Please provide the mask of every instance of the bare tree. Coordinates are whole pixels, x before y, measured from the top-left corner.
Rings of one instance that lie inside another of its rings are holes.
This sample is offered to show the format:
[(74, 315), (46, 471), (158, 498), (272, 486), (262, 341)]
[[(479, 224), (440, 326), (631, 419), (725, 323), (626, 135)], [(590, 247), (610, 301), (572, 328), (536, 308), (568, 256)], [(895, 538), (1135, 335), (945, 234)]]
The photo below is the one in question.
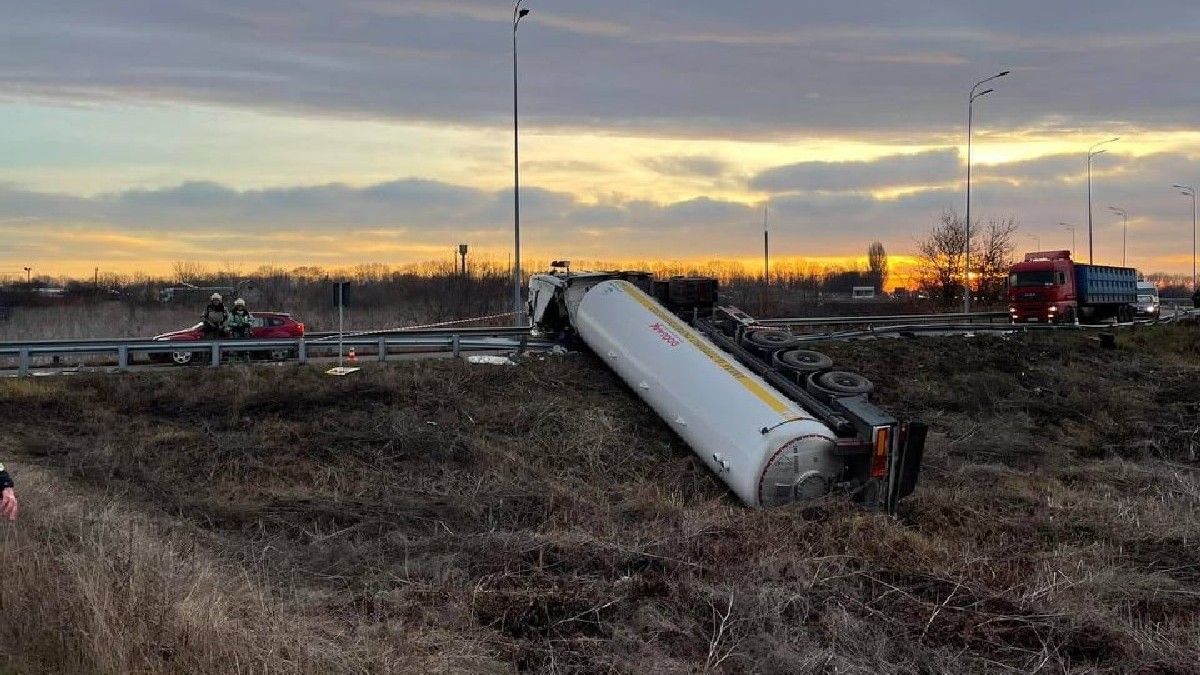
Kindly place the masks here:
[(201, 279), (207, 277), (209, 273), (205, 265), (196, 261), (177, 261), (172, 264), (172, 273), (177, 283), (184, 283)]
[(877, 283), (877, 287), (882, 294), (886, 289), (886, 284), (888, 273), (888, 258), (883, 244), (878, 241), (873, 241), (868, 248), (868, 264), (870, 273), (872, 277)]
[[(953, 210), (946, 210), (924, 240), (917, 242), (917, 278), (920, 289), (946, 306), (960, 299), (964, 284), (964, 267), (965, 221)], [(1019, 226), (1013, 217), (973, 222), (971, 230), (971, 284), (981, 300), (996, 301), (1003, 298), (1009, 269), (1013, 263)]]
[(1008, 273), (1013, 262), (1016, 249), (1016, 237), (1019, 227), (1015, 219), (1011, 216), (1006, 218), (991, 219), (981, 226), (976, 223), (972, 228), (973, 235), (972, 250), (972, 270), (977, 280), (977, 291), (980, 298), (986, 301), (998, 301), (1004, 298)]
[(930, 231), (925, 239), (918, 241), (916, 273), (919, 288), (940, 303), (949, 306), (955, 302), (963, 288), (964, 252), (966, 237), (964, 220), (953, 210), (944, 210), (940, 216), (939, 221)]

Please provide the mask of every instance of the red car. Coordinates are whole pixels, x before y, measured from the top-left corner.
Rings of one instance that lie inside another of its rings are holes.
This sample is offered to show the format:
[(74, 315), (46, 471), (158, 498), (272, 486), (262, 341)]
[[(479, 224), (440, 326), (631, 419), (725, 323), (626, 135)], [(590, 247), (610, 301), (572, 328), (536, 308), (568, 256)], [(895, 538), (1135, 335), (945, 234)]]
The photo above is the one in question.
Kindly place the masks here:
[[(250, 335), (252, 339), (295, 339), (305, 336), (305, 326), (289, 314), (277, 312), (251, 312), (251, 328)], [(198, 323), (190, 328), (162, 334), (154, 337), (155, 341), (187, 342), (206, 340), (202, 323)], [(170, 361), (178, 365), (187, 365), (206, 356), (206, 352), (183, 351), (150, 353), (151, 361), (163, 362)], [(286, 360), (294, 356), (295, 350), (286, 348), (280, 348), (265, 352), (248, 352), (256, 356), (265, 354), (268, 359), (279, 361)]]

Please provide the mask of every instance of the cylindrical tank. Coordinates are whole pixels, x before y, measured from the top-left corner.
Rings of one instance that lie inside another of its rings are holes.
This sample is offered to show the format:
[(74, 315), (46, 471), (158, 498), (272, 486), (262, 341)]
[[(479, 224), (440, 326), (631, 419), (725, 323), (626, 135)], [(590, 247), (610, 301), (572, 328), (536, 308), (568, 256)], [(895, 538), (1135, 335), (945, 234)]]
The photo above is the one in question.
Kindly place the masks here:
[(641, 398), (655, 410), (747, 506), (771, 506), (824, 494), (842, 466), (833, 453), (835, 436), (829, 428), (735, 360), (642, 291), (626, 281), (609, 280), (589, 288), (574, 308), (573, 325), (580, 336)]

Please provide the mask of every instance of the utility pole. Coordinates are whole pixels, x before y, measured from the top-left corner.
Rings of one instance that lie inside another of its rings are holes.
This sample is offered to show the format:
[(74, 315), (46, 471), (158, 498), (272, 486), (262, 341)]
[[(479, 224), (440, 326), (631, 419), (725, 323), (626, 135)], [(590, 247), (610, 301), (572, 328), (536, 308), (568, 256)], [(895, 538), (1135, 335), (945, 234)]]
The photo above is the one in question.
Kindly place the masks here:
[(28, 266), (23, 267), (23, 269), (27, 274), (27, 285), (31, 285), (31, 276), (32, 268)]
[(461, 261), (461, 268), (460, 272), (461, 276), (466, 277), (468, 276), (467, 271), (467, 262), (468, 244), (458, 244), (458, 251)]
[(768, 207), (764, 205), (763, 235), (764, 251), (764, 261), (763, 284), (762, 294), (760, 302), (760, 316), (765, 316), (768, 292), (769, 292), (769, 242), (768, 219)]
[(1094, 264), (1093, 253), (1093, 233), (1092, 210), (1092, 185), (1091, 176), (1092, 158), (1097, 155), (1102, 154), (1107, 150), (1095, 150), (1100, 146), (1119, 140), (1119, 137), (1114, 137), (1109, 139), (1096, 143), (1089, 147), (1087, 158), (1087, 172), (1088, 226), (1089, 264)]
[(964, 298), (963, 313), (970, 313), (971, 288), (969, 275), (970, 271), (971, 186), (971, 164), (973, 109), (973, 103), (977, 99), (995, 90), (990, 88), (980, 92), (976, 90), (986, 82), (1009, 75), (1010, 71), (1006, 70), (997, 74), (979, 81), (971, 88), (969, 96), (967, 140), (968, 141), (967, 154), (966, 218), (965, 225), (964, 268)]

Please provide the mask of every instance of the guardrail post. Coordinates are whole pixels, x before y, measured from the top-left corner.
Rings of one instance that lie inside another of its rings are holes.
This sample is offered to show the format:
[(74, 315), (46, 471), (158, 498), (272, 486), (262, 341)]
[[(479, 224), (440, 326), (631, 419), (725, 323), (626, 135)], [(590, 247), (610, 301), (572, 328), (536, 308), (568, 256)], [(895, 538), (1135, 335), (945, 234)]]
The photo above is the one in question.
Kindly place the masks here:
[(386, 362), (388, 355), (388, 350), (386, 338), (382, 337), (378, 339), (378, 352), (377, 357), (379, 362)]
[(21, 376), (27, 376), (30, 372), (30, 352), (28, 348), (23, 348), (19, 350), (18, 359), (18, 374)]
[(518, 356), (524, 355), (527, 348), (528, 335), (522, 335), (520, 338), (519, 347), (517, 353)]
[(305, 339), (301, 338), (298, 342), (298, 347), (297, 358), (298, 362), (302, 364), (307, 363), (308, 358), (307, 347), (307, 343)]
[(213, 342), (211, 349), (211, 364), (214, 368), (220, 366), (221, 362), (221, 347), (219, 342)]
[(454, 334), (451, 339), (453, 355), (457, 359), (460, 355), (460, 337), (458, 334)]
[(118, 368), (125, 371), (129, 366), (129, 353), (127, 345), (118, 345)]

